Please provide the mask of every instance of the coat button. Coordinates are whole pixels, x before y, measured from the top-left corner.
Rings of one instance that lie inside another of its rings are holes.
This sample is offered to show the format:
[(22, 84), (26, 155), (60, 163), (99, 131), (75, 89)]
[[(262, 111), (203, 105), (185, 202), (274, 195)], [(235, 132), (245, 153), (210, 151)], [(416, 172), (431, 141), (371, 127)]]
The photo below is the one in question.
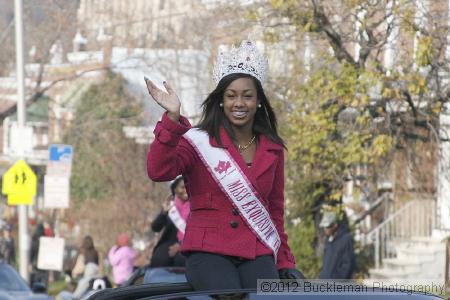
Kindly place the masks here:
[(238, 222), (234, 220), (230, 222), (230, 226), (233, 228), (237, 228), (238, 226)]
[(236, 216), (239, 215), (239, 211), (235, 208), (232, 209), (232, 214)]

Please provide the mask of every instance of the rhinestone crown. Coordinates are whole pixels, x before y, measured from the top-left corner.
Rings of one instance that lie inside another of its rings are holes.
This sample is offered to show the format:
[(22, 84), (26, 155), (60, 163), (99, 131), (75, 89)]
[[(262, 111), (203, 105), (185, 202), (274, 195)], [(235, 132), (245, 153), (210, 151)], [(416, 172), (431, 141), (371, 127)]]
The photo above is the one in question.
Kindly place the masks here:
[(262, 84), (266, 77), (268, 69), (268, 63), (267, 58), (260, 53), (252, 42), (248, 40), (243, 40), (239, 48), (232, 47), (229, 51), (225, 52), (226, 51), (219, 52), (214, 68), (213, 73), (214, 82), (215, 81), (217, 85), (224, 76), (234, 73), (243, 73), (251, 75), (258, 79)]

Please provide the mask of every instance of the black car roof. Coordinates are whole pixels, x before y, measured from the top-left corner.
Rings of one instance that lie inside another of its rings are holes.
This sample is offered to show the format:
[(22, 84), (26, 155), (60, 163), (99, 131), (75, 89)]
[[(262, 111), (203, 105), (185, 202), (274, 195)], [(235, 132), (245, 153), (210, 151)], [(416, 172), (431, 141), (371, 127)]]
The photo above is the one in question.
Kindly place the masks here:
[(373, 300), (386, 299), (406, 300), (431, 299), (442, 299), (440, 297), (428, 294), (414, 293), (410, 294), (398, 292), (388, 294), (374, 291), (374, 294), (351, 294), (353, 295), (339, 294), (309, 295), (300, 293), (298, 294), (292, 293), (288, 295), (279, 293), (279, 295), (273, 294), (269, 295), (257, 294), (256, 289), (229, 290), (213, 291), (194, 291), (188, 283), (165, 283), (157, 284), (153, 283), (124, 287), (120, 287), (113, 289), (107, 289), (100, 291), (88, 298), (88, 300), (140, 300), (163, 299), (183, 299), (189, 297), (193, 297), (215, 295), (230, 295), (232, 296), (225, 296), (226, 299), (242, 299), (242, 297), (233, 297), (232, 295), (237, 295), (248, 294), (244, 299), (261, 299), (265, 300), (290, 298), (303, 299), (310, 299), (312, 295), (315, 300), (327, 299), (326, 300), (339, 298), (340, 299), (364, 300), (369, 299)]
[(152, 296), (158, 296), (178, 293), (189, 292), (193, 291), (192, 287), (187, 283), (150, 283), (152, 284), (133, 285), (135, 286), (117, 287), (119, 288), (101, 290), (88, 298), (90, 300), (120, 300), (139, 299), (146, 298)]

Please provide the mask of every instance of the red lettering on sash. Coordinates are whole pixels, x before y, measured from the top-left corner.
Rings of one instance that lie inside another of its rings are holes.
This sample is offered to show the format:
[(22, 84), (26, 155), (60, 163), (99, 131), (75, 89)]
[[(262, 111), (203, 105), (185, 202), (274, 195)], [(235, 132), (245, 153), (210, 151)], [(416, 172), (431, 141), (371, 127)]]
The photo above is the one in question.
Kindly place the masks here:
[(262, 215), (262, 211), (259, 207), (259, 209), (251, 213), (249, 216), (252, 220), (254, 223), (255, 221), (258, 217)]
[(237, 189), (243, 187), (243, 183), (239, 180), (236, 181), (227, 185), (229, 187), (231, 192), (232, 192)]
[(275, 241), (274, 245), (275, 249), (279, 250), (277, 249), (279, 248), (281, 243), (279, 239)]
[(273, 227), (269, 227), (268, 229), (264, 234), (264, 235), (266, 239), (267, 241), (274, 232), (274, 228)]
[(242, 196), (237, 198), (237, 201), (240, 201), (251, 196), (251, 195), (252, 194), (248, 193)]
[(233, 191), (232, 194), (235, 198), (236, 197), (244, 192), (247, 192), (248, 189), (246, 188), (241, 188), (243, 189), (235, 190)]
[(247, 214), (248, 214), (253, 210), (259, 207), (258, 203), (257, 205), (256, 203), (254, 206), (244, 212)]
[(264, 219), (263, 218), (264, 222), (262, 225), (258, 225), (258, 226), (262, 232), (264, 230), (269, 226), (270, 226), (270, 223), (268, 219)]
[(246, 203), (241, 205), (242, 210), (243, 209), (246, 209), (249, 205), (253, 205), (256, 204), (256, 200), (251, 200), (253, 201), (250, 201)]

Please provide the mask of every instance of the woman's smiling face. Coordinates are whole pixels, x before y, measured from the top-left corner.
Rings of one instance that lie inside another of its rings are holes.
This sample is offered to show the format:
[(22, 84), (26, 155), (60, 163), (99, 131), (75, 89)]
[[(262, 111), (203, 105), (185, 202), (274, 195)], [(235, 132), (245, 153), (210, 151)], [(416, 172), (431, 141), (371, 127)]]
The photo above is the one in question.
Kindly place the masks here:
[(226, 117), (234, 128), (243, 128), (248, 126), (252, 127), (258, 104), (257, 91), (252, 78), (245, 77), (234, 80), (225, 90), (223, 98), (223, 110)]

